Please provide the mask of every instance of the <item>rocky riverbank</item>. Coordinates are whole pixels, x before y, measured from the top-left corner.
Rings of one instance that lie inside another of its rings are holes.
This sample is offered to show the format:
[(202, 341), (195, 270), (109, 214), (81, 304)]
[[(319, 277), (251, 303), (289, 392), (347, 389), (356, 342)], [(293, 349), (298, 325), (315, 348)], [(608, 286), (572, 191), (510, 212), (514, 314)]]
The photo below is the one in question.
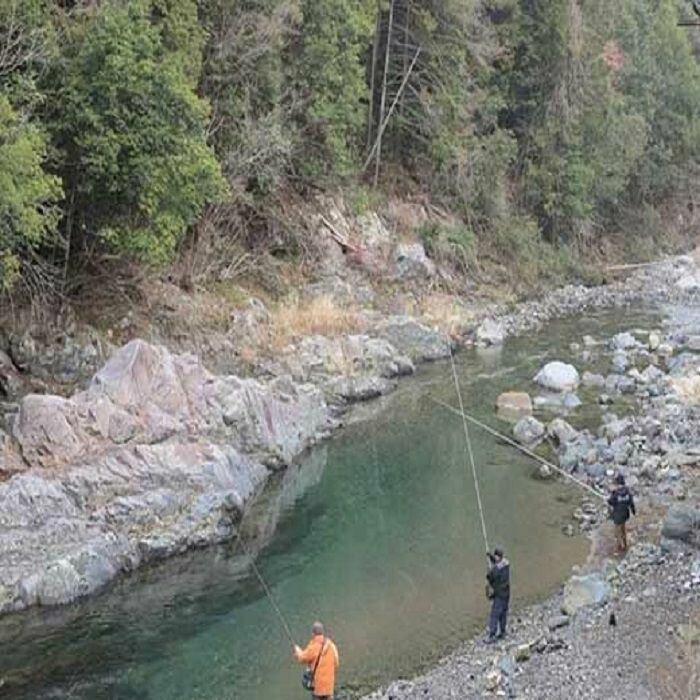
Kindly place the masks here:
[[(637, 497), (639, 515), (632, 522), (631, 549), (624, 558), (614, 554), (612, 526), (606, 519), (605, 501), (586, 492), (567, 529), (571, 535), (578, 529), (590, 533), (593, 543), (590, 559), (551, 599), (514, 614), (508, 640), (493, 647), (472, 639), (430, 672), (416, 679), (396, 682), (366, 699), (384, 700), (503, 697), (619, 699), (697, 698), (700, 693), (700, 313), (699, 301), (688, 295), (688, 280), (697, 277), (693, 265), (681, 273), (677, 266), (670, 265), (645, 272), (646, 287), (639, 288), (640, 275), (629, 281), (627, 289), (659, 301), (680, 301), (664, 324), (651, 332), (624, 332), (608, 338), (584, 337), (572, 347), (577, 366), (553, 361), (533, 379), (541, 394), (533, 398), (518, 390), (502, 396), (498, 407), (518, 419), (513, 428), (516, 439), (534, 449), (547, 441), (561, 468), (603, 494), (614, 473), (622, 472)], [(576, 430), (564, 418), (582, 405), (576, 390), (585, 386), (586, 399), (600, 406), (600, 425), (591, 429)], [(564, 414), (545, 424), (531, 414), (539, 408)], [(541, 478), (553, 478), (552, 470), (542, 467)], [(512, 321), (516, 328), (529, 321)]]
[[(233, 537), (246, 504), (257, 494), (271, 472), (291, 464), (304, 450), (330, 433), (347, 406), (391, 391), (400, 377), (413, 373), (419, 363), (447, 358), (453, 346), (463, 344), (499, 345), (508, 336), (531, 329), (547, 319), (601, 306), (694, 297), (700, 282), (692, 257), (641, 271), (622, 282), (600, 288), (570, 287), (511, 311), (492, 307), (467, 314), (451, 335), (410, 316), (364, 311), (364, 332), (331, 337), (314, 335), (297, 339), (272, 358), (262, 358), (253, 379), (210, 373), (196, 355), (174, 354), (163, 347), (136, 339), (119, 348), (99, 348), (53, 352), (24, 337), (10, 337), (0, 370), (3, 390), (33, 387), (31, 367), (46, 367), (46, 357), (65, 369), (66, 387), (104, 355), (111, 356), (90, 381), (67, 398), (47, 393), (28, 393), (15, 403), (4, 403), (0, 428), (0, 613), (35, 605), (62, 604), (100, 589), (116, 576), (144, 564)], [(607, 392), (624, 392), (629, 384), (652, 395), (642, 372), (605, 383)], [(254, 303), (234, 324), (240, 333), (254, 332), (266, 313)], [(564, 441), (561, 448), (588, 459), (593, 436), (577, 435), (577, 441)], [(583, 457), (566, 457), (576, 469)], [(623, 450), (618, 442), (607, 450)]]

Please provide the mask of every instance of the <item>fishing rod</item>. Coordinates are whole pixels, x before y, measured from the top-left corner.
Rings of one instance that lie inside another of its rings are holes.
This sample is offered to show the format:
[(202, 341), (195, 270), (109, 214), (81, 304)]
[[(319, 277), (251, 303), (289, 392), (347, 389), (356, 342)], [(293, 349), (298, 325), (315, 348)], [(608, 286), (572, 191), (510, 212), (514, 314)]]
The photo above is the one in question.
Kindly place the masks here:
[(456, 369), (452, 348), (450, 346), (450, 357), (453, 377), (454, 381), (460, 409), (459, 413), (462, 415), (463, 426), (466, 445), (471, 465), (476, 497), (480, 518), (482, 532), (486, 553), (490, 551), (484, 514), (477, 472), (467, 421), (467, 417), (464, 409), (461, 389)]
[(468, 421), (504, 441), (538, 462), (552, 469), (603, 501), (607, 502), (606, 496), (584, 482), (578, 479), (567, 472), (519, 443), (515, 440), (468, 414), (463, 409), (459, 410), (451, 405), (434, 397), (427, 397), (434, 403), (441, 406), (451, 412), (462, 417), (463, 421)]
[(274, 597), (270, 588), (257, 565), (253, 554), (244, 539), (243, 534), (243, 525), (254, 499), (251, 498), (243, 509), (241, 520), (238, 525), (234, 543), (239, 543), (250, 564), (252, 569), (261, 586), (285, 633), (292, 646), (296, 646), (296, 641), (293, 636), (289, 625), (286, 618)]

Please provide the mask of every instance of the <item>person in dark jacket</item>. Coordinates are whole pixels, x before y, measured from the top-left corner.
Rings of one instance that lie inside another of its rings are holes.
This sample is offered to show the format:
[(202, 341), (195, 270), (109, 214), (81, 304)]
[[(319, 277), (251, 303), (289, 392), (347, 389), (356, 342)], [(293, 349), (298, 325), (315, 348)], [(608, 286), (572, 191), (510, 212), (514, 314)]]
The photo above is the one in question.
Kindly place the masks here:
[(625, 484), (625, 480), (623, 474), (616, 474), (614, 481), (614, 487), (608, 500), (611, 511), (611, 517), (615, 526), (615, 532), (617, 547), (619, 553), (625, 553), (628, 546), (626, 528), (626, 523), (630, 516), (630, 512), (636, 516), (636, 510), (632, 494)]
[(508, 560), (504, 558), (503, 551), (499, 548), (495, 548), (493, 553), (487, 553), (489, 560), (489, 566), (486, 578), (488, 582), (488, 594), (492, 601), (489, 623), (489, 629), (486, 643), (493, 643), (498, 639), (504, 638), (506, 634), (506, 626), (510, 595), (510, 566)]

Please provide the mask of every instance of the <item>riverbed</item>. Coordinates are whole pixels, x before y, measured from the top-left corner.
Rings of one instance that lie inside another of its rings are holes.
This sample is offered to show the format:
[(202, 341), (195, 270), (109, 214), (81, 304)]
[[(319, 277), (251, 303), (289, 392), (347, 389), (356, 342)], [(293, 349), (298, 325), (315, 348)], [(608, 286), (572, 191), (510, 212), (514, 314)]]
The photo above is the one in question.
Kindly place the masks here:
[[(301, 644), (313, 619), (322, 618), (339, 647), (342, 661), (339, 697), (352, 698), (395, 677), (414, 675), (482, 628), (487, 610), (483, 582), (486, 561), (461, 421), (432, 403), (431, 397), (457, 403), (449, 362), (426, 367), (391, 396), (355, 411), (347, 427), (274, 482), (245, 518), (245, 541), (257, 554), (258, 565)], [(237, 542), (227, 546), (191, 554), (130, 576), (96, 598), (59, 610), (36, 610), (0, 621), (2, 698), (260, 699), (306, 697), (283, 630)], [(588, 540), (562, 533), (582, 495), (574, 486), (538, 480), (534, 463), (484, 432), (471, 431), (491, 544), (502, 544), (513, 564), (514, 608), (545, 598), (587, 557)], [(612, 311), (552, 323), (539, 333), (509, 339), (502, 349), (463, 352), (456, 358), (467, 411), (506, 432), (510, 426), (496, 417), (493, 408), (497, 394), (510, 389), (535, 391), (530, 378), (550, 359), (576, 360), (570, 344), (588, 333), (599, 336), (659, 322), (656, 313)], [(585, 400), (583, 409), (567, 418), (577, 427), (595, 421), (596, 403)]]

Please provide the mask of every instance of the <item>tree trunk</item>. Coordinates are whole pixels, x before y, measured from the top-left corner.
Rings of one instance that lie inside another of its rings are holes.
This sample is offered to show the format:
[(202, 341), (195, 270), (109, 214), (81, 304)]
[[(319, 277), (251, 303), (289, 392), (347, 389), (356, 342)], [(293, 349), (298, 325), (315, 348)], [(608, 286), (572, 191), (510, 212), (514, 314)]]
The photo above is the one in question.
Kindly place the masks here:
[(386, 98), (388, 74), (389, 64), (390, 58), (394, 11), (394, 0), (391, 0), (390, 4), (384, 64), (384, 69), (379, 119), (380, 130), (377, 139), (377, 143), (374, 180), (375, 189), (378, 183), (381, 161), (382, 137), (382, 131), (381, 126), (384, 121), (384, 115), (386, 104)]
[(370, 78), (369, 105), (368, 111), (367, 130), (367, 149), (371, 147), (374, 122), (374, 99), (376, 87), (375, 85), (376, 77), (376, 67), (379, 50), (379, 45), (381, 37), (381, 6), (378, 0), (377, 5), (377, 16), (371, 61)]

